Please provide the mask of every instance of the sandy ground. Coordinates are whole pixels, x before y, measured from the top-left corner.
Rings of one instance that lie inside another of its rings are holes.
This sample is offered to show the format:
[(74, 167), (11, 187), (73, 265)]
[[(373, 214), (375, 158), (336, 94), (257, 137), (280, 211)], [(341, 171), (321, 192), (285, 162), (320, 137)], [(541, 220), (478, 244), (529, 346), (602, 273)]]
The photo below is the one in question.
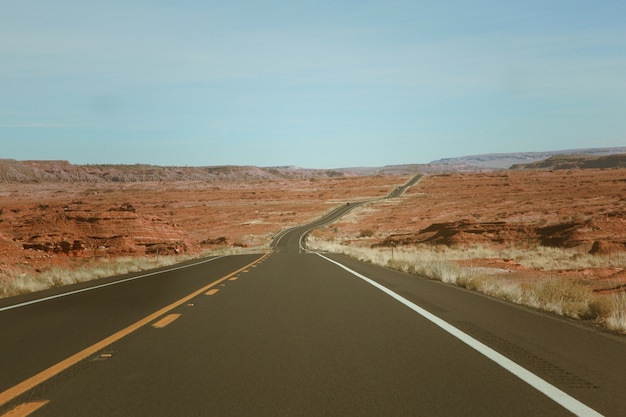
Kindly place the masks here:
[[(87, 260), (105, 257), (190, 253), (224, 246), (264, 247), (282, 229), (307, 222), (346, 202), (384, 196), (411, 177), (406, 175), (363, 176), (365, 177), (210, 182), (192, 181), (141, 183), (66, 183), (0, 184), (0, 277), (6, 281), (17, 274), (34, 273), (59, 265), (71, 267)], [(458, 173), (425, 176), (402, 197), (367, 204), (336, 223), (318, 232), (316, 236), (349, 244), (382, 248), (423, 245), (435, 248), (484, 246), (495, 250), (516, 247), (531, 251), (539, 247), (559, 248), (575, 257), (592, 254), (599, 259), (613, 258), (611, 265), (563, 266), (556, 270), (538, 270), (514, 259), (477, 258), (458, 261), (463, 265), (526, 278), (544, 274), (554, 274), (588, 280), (598, 292), (626, 284), (626, 266), (613, 261), (626, 252), (626, 169), (585, 170), (501, 171), (481, 173)]]
[(0, 278), (6, 280), (17, 274), (38, 272), (56, 266), (73, 266), (89, 259), (105, 257), (193, 253), (212, 248), (232, 245), (250, 247), (267, 245), (273, 236), (282, 229), (307, 222), (348, 201), (385, 196), (395, 187), (407, 181), (409, 176), (386, 175), (382, 176), (337, 178), (206, 182), (102, 183), (75, 182), (18, 184), (14, 183), (0, 183)]
[(482, 246), (494, 249), (517, 247), (532, 251), (536, 247), (560, 248), (574, 259), (591, 253), (609, 265), (582, 269), (574, 265), (557, 270), (539, 271), (527, 268), (513, 260), (491, 259), (476, 259), (458, 262), (465, 265), (515, 272), (520, 278), (549, 274), (595, 281), (598, 290), (626, 283), (626, 265), (615, 265), (614, 261), (626, 252), (626, 169), (599, 169), (594, 170), (499, 171), (487, 173), (435, 175), (425, 177), (401, 198), (368, 204), (318, 234), (320, 238), (357, 245), (383, 248), (422, 245), (435, 247), (439, 245), (463, 247)]

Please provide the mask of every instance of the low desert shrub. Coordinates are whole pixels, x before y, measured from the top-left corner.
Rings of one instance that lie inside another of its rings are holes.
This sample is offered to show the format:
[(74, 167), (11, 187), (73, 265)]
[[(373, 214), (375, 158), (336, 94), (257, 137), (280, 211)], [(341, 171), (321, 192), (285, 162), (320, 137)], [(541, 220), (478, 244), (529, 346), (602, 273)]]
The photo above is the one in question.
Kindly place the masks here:
[(521, 284), (515, 281), (501, 278), (489, 277), (483, 277), (477, 290), (482, 293), (508, 301), (518, 304), (522, 304), (524, 296), (524, 292)]
[(582, 316), (581, 318), (590, 320), (594, 320), (600, 322), (605, 322), (616, 311), (616, 307), (610, 297), (604, 296), (597, 296), (588, 304), (588, 313), (586, 316)]
[(565, 279), (552, 278), (553, 279), (539, 281), (531, 285), (527, 283), (522, 286), (523, 290), (523, 304), (575, 318), (586, 318), (591, 315), (589, 305), (593, 301), (591, 289), (577, 282)]
[(622, 292), (612, 294), (611, 300), (613, 307), (612, 311), (606, 319), (606, 326), (610, 329), (622, 332), (626, 332), (626, 292), (622, 291)]

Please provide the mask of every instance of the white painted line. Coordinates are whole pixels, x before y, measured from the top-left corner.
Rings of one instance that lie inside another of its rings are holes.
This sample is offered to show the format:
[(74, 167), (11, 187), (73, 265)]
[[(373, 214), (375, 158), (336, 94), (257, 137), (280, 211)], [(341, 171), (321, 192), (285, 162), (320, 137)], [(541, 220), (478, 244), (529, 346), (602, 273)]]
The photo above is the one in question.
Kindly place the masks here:
[(546, 381), (494, 350), (443, 320), (394, 292), (361, 274), (317, 252), (318, 256), (336, 265), (380, 290), (400, 302), (445, 331), (480, 353), (551, 399), (575, 415), (582, 417), (603, 417), (603, 415), (592, 409)]
[(309, 229), (307, 229), (304, 233), (300, 235), (299, 240), (299, 250), (302, 251), (308, 252), (308, 250), (304, 247), (303, 242), (304, 237), (310, 233), (313, 230), (321, 226), (316, 226), (318, 227), (313, 227)]
[(274, 246), (276, 247), (285, 235), (293, 229), (297, 227), (298, 226), (286, 229), (285, 229), (276, 234), (273, 239), (277, 239), (275, 238), (280, 235)]
[(72, 291), (34, 300), (0, 308), (0, 312), (30, 305), (63, 297), (89, 291), (123, 283), (160, 274), (178, 270), (206, 263), (224, 257), (219, 255), (218, 257), (212, 258), (183, 266), (174, 267), (159, 271), (140, 275), (121, 280), (95, 286)]

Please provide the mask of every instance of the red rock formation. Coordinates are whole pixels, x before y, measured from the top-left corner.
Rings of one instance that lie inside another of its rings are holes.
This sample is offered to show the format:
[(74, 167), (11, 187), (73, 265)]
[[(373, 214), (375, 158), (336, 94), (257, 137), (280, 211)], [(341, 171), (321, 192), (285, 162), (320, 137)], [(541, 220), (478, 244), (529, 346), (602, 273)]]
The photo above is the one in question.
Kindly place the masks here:
[[(26, 272), (81, 261), (75, 258), (113, 257), (120, 255), (162, 255), (194, 252), (221, 245), (246, 247), (269, 243), (273, 235), (281, 230), (316, 218), (337, 205), (356, 198), (384, 196), (394, 187), (406, 181), (406, 176), (377, 176), (373, 177), (341, 177), (326, 179), (287, 179), (267, 181), (256, 180), (211, 182), (201, 181), (158, 182), (150, 183), (72, 182), (70, 187), (64, 183), (48, 181), (28, 183), (0, 183), (0, 280), (14, 270)], [(64, 174), (73, 166), (58, 163)], [(49, 165), (43, 164), (36, 169), (53, 170)]]

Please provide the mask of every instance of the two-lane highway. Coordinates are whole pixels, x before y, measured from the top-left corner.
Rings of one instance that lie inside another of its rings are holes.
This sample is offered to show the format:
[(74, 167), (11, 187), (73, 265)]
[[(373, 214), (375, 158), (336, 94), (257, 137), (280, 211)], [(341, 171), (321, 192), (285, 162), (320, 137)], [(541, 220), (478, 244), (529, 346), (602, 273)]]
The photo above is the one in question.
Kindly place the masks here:
[[(310, 253), (302, 249), (304, 235), (354, 208), (353, 204), (340, 207), (318, 222), (286, 231), (276, 237), (272, 254), (226, 257), (97, 289), (0, 311), (0, 367), (0, 415), (67, 416), (609, 416), (624, 416), (626, 398), (621, 394), (626, 383), (626, 338), (440, 283), (419, 278), (336, 255)], [(47, 371), (46, 378), (36, 382), (31, 379)]]
[(295, 254), (276, 253), (256, 268), (240, 275), (210, 296), (204, 294), (171, 312), (181, 316), (163, 329), (146, 327), (110, 346), (111, 357), (84, 363), (77, 372), (62, 376), (37, 393), (49, 403), (40, 409), (40, 415), (63, 416), (318, 416), (323, 415), (340, 416), (561, 415), (569, 415), (554, 403), (496, 365), (462, 344), (391, 298), (314, 254)]
[(143, 320), (162, 315), (157, 313), (174, 305), (200, 289), (210, 285), (221, 278), (255, 261), (260, 255), (241, 256), (206, 259), (147, 273), (134, 274), (120, 279), (106, 279), (4, 300), (0, 304), (0, 407), (20, 395), (27, 388), (56, 375), (105, 347), (101, 342), (117, 334), (120, 339), (131, 332), (127, 330)]
[(295, 253), (304, 251), (305, 247), (305, 240), (308, 233), (316, 228), (332, 223), (356, 208), (366, 203), (366, 201), (354, 203), (348, 203), (333, 210), (321, 218), (305, 225), (285, 230), (276, 235), (270, 246), (277, 252), (290, 252)]
[(305, 250), (305, 242), (307, 234), (314, 229), (333, 223), (353, 210), (367, 203), (380, 200), (399, 197), (410, 187), (416, 184), (424, 175), (418, 174), (411, 178), (408, 182), (401, 186), (396, 187), (384, 198), (364, 200), (356, 202), (347, 203), (334, 209), (320, 218), (310, 223), (292, 228), (283, 230), (275, 236), (270, 246), (275, 250), (281, 252), (291, 251), (292, 252), (301, 252)]

